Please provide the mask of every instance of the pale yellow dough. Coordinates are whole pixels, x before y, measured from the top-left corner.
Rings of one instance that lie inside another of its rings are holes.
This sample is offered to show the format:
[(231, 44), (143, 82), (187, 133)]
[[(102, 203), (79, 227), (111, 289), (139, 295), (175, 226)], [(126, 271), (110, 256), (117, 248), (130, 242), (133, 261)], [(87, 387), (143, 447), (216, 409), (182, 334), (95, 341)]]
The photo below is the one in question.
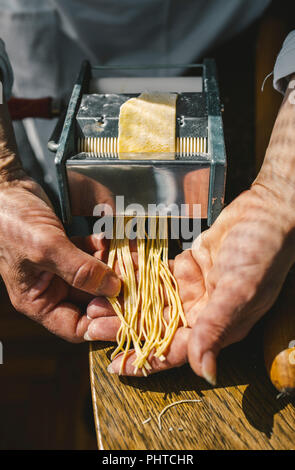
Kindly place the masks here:
[(119, 125), (119, 158), (124, 158), (123, 153), (159, 153), (174, 154), (176, 142), (176, 105), (177, 93), (143, 92), (138, 97), (127, 100), (120, 108)]

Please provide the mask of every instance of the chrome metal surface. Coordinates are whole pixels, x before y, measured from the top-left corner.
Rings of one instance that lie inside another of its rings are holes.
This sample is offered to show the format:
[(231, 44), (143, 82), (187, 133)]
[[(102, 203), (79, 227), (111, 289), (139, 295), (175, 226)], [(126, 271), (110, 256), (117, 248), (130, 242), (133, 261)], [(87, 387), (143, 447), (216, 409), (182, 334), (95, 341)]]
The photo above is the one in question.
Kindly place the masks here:
[[(193, 161), (184, 163), (180, 161), (151, 161), (147, 163), (142, 161), (133, 162), (123, 161), (105, 161), (97, 159), (78, 160), (72, 159), (66, 163), (67, 176), (71, 198), (71, 209), (73, 215), (92, 216), (96, 205), (106, 203), (110, 205), (115, 215), (129, 215), (127, 206), (131, 204), (140, 204), (147, 213), (150, 204), (161, 204), (168, 206), (175, 204), (180, 208), (182, 203), (187, 205), (185, 217), (193, 217), (194, 205), (201, 204), (201, 217), (206, 219), (208, 206), (208, 197), (210, 170), (210, 163), (205, 158), (197, 163)], [(115, 206), (116, 196), (124, 196), (124, 212)]]
[[(137, 96), (137, 94), (84, 94), (76, 117), (78, 129), (78, 136), (86, 138), (91, 137), (118, 137), (118, 128), (120, 109), (121, 105), (131, 98)], [(201, 93), (180, 93), (177, 98), (176, 107), (176, 137), (184, 138), (187, 137), (207, 137), (207, 125), (208, 125), (206, 101), (205, 96)]]
[(165, 77), (163, 80), (163, 77), (114, 77), (110, 76), (103, 78), (94, 78), (91, 80), (89, 89), (90, 93), (140, 93), (144, 90), (161, 92), (172, 91), (177, 93), (190, 92), (197, 92), (202, 93), (203, 89), (203, 81), (202, 76), (198, 77), (194, 76), (190, 77)]

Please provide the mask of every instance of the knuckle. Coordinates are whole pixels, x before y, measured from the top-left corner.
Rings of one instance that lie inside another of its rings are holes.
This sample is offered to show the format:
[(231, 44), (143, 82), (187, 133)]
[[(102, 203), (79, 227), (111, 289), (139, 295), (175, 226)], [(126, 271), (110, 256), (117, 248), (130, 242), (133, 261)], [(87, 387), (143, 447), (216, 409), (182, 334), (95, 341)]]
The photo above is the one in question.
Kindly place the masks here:
[(35, 235), (30, 252), (30, 260), (35, 264), (43, 264), (50, 260), (60, 244), (60, 237), (55, 236), (51, 234), (42, 233)]
[(236, 291), (237, 298), (237, 302), (240, 307), (243, 307), (251, 302), (256, 296), (258, 292), (258, 286), (257, 279), (250, 278), (245, 276), (246, 277), (241, 277), (241, 278), (238, 283), (237, 281), (235, 292)]
[(194, 330), (196, 334), (200, 337), (202, 343), (207, 344), (208, 340), (209, 342), (216, 347), (222, 347), (225, 342), (226, 342), (231, 330), (232, 323), (230, 318), (226, 319), (222, 318), (213, 318), (211, 317), (207, 318), (204, 316), (198, 318), (194, 326)]
[(205, 278), (206, 291), (207, 291), (209, 297), (212, 294), (216, 287), (218, 278), (217, 279), (216, 271), (213, 269), (211, 269)]
[(9, 296), (11, 303), (16, 311), (27, 316), (31, 319), (35, 321), (39, 321), (39, 317), (41, 317), (41, 313), (35, 304), (30, 300), (26, 291), (22, 290), (21, 286), (17, 286), (17, 288), (14, 288), (12, 292), (9, 293)]
[(30, 260), (31, 262), (37, 265), (41, 265), (42, 264), (48, 259), (46, 250), (40, 247), (33, 249), (30, 254)]
[(16, 310), (19, 312), (21, 311), (21, 304), (19, 296), (18, 296), (14, 294), (10, 294), (10, 299), (11, 303), (15, 309)]
[(17, 312), (24, 313), (26, 312), (26, 302), (23, 295), (19, 291), (15, 291), (11, 293), (10, 292), (9, 298), (10, 296), (10, 300), (13, 306)]
[(233, 306), (241, 307), (248, 303), (253, 299), (254, 299), (258, 291), (259, 283), (257, 277), (250, 276), (247, 274), (240, 271), (238, 272), (234, 272), (224, 276), (221, 280), (219, 279), (216, 284), (219, 290), (219, 296), (222, 297), (225, 302), (230, 302)]
[(82, 289), (82, 290), (88, 285), (91, 279), (91, 284), (95, 285), (96, 284), (98, 288), (98, 286), (100, 282), (100, 279), (97, 274), (97, 271), (95, 271), (95, 265), (91, 262), (84, 262), (76, 271), (71, 282), (72, 286), (78, 289)]
[(214, 344), (221, 344), (225, 341), (224, 340), (227, 335), (229, 329), (229, 325), (228, 324), (224, 324), (220, 322), (215, 321), (208, 324), (207, 330), (206, 334), (210, 336)]

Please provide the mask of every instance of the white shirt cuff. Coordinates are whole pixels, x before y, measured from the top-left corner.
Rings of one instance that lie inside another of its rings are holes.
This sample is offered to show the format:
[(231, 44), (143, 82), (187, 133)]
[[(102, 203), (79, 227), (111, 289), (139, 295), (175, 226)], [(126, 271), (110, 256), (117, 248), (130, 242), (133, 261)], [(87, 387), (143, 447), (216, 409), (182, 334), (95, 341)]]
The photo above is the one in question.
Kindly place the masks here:
[(295, 72), (295, 30), (288, 34), (284, 42), (281, 50), (276, 60), (274, 71), (273, 85), (275, 89), (284, 94), (289, 81), (289, 76)]
[(0, 68), (2, 73), (3, 89), (4, 95), (6, 100), (8, 100), (11, 96), (12, 89), (13, 83), (13, 73), (11, 65), (7, 54), (6, 51), (4, 42), (0, 38)]

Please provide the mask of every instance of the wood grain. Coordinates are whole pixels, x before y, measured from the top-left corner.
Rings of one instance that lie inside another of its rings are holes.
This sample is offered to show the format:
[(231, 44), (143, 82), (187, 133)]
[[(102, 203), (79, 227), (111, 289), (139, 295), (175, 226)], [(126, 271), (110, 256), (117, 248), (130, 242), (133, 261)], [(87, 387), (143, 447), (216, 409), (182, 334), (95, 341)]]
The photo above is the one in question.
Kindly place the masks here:
[[(117, 450), (127, 450), (210, 449), (233, 449), (237, 450), (256, 449), (295, 449), (295, 401), (291, 398), (277, 398), (277, 392), (270, 382), (264, 365), (263, 350), (263, 332), (265, 320), (262, 320), (244, 341), (226, 348), (220, 355), (218, 365), (219, 374), (217, 387), (212, 388), (205, 381), (194, 374), (188, 365), (146, 378), (130, 378), (114, 376), (106, 371), (114, 345), (110, 343), (91, 343), (89, 352), (93, 403), (98, 445), (98, 449)], [(173, 407), (166, 412), (162, 419), (162, 432), (158, 429), (157, 417), (163, 408), (173, 402), (185, 399), (201, 399), (200, 403), (186, 403)], [(284, 306), (284, 290), (278, 301)], [(150, 415), (152, 419), (149, 423), (142, 424)]]

